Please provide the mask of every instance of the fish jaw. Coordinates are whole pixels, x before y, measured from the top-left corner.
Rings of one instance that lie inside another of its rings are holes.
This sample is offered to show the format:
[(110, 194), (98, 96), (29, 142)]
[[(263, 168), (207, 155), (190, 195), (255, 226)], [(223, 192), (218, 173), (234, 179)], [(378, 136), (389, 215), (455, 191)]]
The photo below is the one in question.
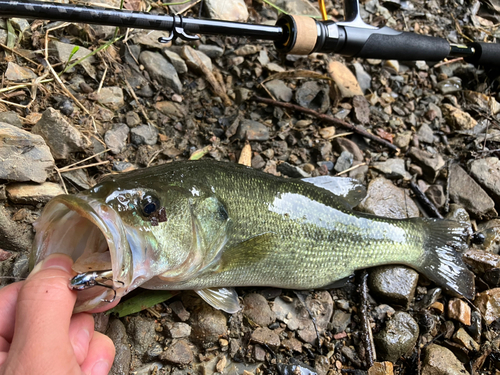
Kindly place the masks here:
[[(91, 197), (83, 195), (78, 196), (62, 195), (55, 198), (48, 203), (39, 219), (33, 224), (36, 231), (30, 262), (31, 268), (51, 254), (56, 253), (63, 253), (74, 259), (73, 272), (78, 273), (107, 270), (112, 269), (113, 279), (107, 282), (116, 292), (115, 298), (119, 298), (136, 288), (148, 279), (149, 262), (141, 254), (149, 253), (154, 241), (123, 222), (119, 214), (111, 207)], [(79, 292), (74, 312), (79, 312), (91, 310), (109, 305), (108, 301), (113, 297), (113, 290), (97, 286)]]

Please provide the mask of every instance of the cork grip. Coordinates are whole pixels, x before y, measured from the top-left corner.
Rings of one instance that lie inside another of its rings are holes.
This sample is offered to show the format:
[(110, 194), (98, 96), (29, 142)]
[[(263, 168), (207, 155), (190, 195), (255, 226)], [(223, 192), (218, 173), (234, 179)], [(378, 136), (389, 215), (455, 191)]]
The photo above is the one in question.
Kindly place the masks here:
[(317, 30), (316, 22), (313, 18), (305, 16), (293, 15), (290, 16), (295, 24), (296, 33), (296, 37), (293, 44), (288, 52), (290, 54), (302, 55), (306, 55), (310, 54), (313, 50), (316, 44), (318, 31)]

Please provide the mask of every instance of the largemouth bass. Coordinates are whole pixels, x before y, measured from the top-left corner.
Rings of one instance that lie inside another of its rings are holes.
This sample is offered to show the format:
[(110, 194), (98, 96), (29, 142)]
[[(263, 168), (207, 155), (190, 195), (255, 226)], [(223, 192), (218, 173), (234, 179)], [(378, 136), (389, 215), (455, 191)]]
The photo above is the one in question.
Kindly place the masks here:
[[(182, 290), (195, 290), (213, 306), (228, 312), (239, 310), (237, 295), (231, 287), (246, 286), (261, 286), (297, 289), (327, 288), (359, 269), (387, 264), (405, 264), (417, 270), (439, 285), (459, 295), (472, 299), (474, 292), (473, 275), (462, 262), (461, 256), (453, 247), (464, 247), (463, 225), (452, 221), (418, 218), (400, 220), (378, 217), (351, 210), (364, 196), (364, 187), (350, 179), (325, 176), (300, 180), (281, 178), (232, 163), (206, 161), (171, 163), (114, 176), (87, 191), (74, 195), (58, 196), (49, 202), (35, 225), (36, 233), (31, 262), (32, 266), (53, 252), (64, 252), (73, 258), (75, 273), (108, 271), (118, 298), (136, 288)], [(106, 304), (110, 293), (108, 288), (98, 286), (78, 292), (76, 311), (86, 311)]]

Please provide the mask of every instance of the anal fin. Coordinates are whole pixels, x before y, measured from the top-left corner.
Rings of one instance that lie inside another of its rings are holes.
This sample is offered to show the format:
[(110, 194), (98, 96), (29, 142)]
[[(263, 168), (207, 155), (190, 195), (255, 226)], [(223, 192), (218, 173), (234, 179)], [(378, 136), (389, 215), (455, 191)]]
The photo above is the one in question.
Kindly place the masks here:
[(240, 304), (239, 306), (238, 296), (234, 288), (206, 288), (208, 289), (194, 290), (198, 295), (209, 304), (216, 309), (224, 311), (228, 313), (235, 313), (240, 310)]

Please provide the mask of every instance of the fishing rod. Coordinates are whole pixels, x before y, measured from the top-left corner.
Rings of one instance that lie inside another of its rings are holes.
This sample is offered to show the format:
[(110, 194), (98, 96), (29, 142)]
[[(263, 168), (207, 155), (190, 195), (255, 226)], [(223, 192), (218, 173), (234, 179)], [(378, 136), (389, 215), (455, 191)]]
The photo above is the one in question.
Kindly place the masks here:
[(305, 55), (315, 52), (340, 54), (344, 56), (381, 59), (441, 61), (445, 58), (463, 57), (465, 61), (475, 64), (500, 66), (500, 43), (475, 42), (464, 45), (450, 43), (443, 38), (420, 35), (415, 33), (398, 31), (385, 26), (380, 28), (365, 23), (360, 16), (359, 0), (344, 0), (344, 21), (336, 22), (329, 20), (318, 21), (310, 17), (297, 15), (283, 15), (274, 26), (218, 20), (199, 19), (174, 15), (156, 14), (141, 12), (26, 0), (0, 0), (0, 17), (13, 17), (105, 25), (132, 28), (169, 31), (169, 36), (158, 39), (165, 43), (177, 38), (188, 41), (199, 40), (198, 34), (241, 36), (257, 39), (273, 41), (279, 51), (290, 54)]

